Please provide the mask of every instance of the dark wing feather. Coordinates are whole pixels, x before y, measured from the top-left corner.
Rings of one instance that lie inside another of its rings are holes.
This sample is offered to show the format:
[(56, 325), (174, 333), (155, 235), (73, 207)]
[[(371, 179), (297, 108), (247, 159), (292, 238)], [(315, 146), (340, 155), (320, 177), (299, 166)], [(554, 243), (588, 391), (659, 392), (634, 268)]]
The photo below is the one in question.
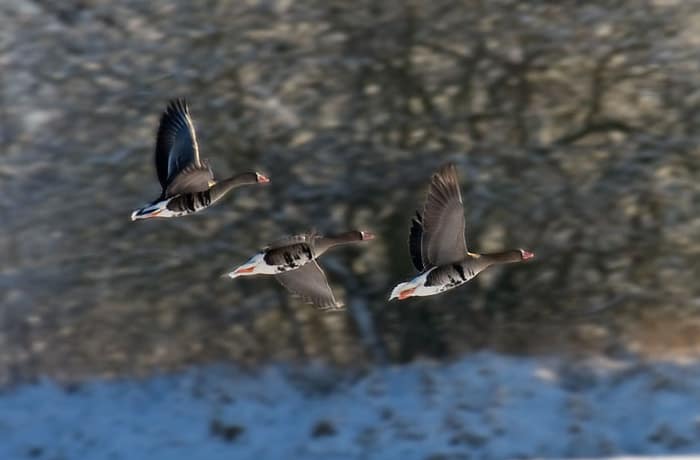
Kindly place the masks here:
[(263, 250), (268, 250), (281, 248), (301, 243), (307, 243), (312, 249), (314, 244), (315, 239), (319, 236), (315, 231), (312, 231), (307, 233), (295, 235), (287, 236), (273, 242), (267, 245)]
[(157, 135), (155, 159), (158, 178), (164, 191), (173, 180), (191, 164), (200, 169), (202, 165), (200, 160), (194, 127), (186, 101), (182, 98), (171, 101), (162, 115)]
[(423, 227), (422, 224), (422, 216), (417, 211), (415, 216), (412, 220), (412, 224), (409, 236), (409, 250), (413, 264), (420, 273), (424, 268), (421, 243), (422, 244)]
[(213, 183), (213, 172), (207, 163), (203, 163), (200, 167), (194, 164), (190, 164), (185, 168), (170, 181), (164, 193), (164, 197), (168, 197), (183, 193), (191, 193), (202, 192), (210, 188), (210, 183)]
[(330, 287), (323, 271), (315, 261), (310, 261), (298, 269), (282, 272), (274, 275), (277, 280), (287, 289), (293, 293), (298, 295), (306, 301), (322, 309), (336, 309), (342, 307), (341, 303), (337, 302)]
[(454, 164), (447, 164), (433, 174), (423, 214), (422, 254), (424, 265), (444, 265), (459, 262), (466, 256), (467, 250), (465, 239), (465, 222), (463, 206), (459, 182)]

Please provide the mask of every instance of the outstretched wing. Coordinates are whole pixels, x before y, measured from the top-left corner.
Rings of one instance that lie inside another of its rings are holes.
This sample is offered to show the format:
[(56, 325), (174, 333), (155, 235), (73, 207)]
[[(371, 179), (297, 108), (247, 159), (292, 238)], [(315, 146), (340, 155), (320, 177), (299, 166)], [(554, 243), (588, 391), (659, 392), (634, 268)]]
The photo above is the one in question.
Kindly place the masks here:
[(342, 307), (341, 303), (337, 302), (329, 285), (324, 273), (315, 260), (305, 264), (300, 268), (279, 273), (274, 275), (277, 280), (286, 288), (291, 292), (298, 295), (306, 301), (322, 309), (337, 309)]
[(445, 265), (461, 261), (465, 258), (467, 251), (465, 239), (465, 222), (463, 204), (455, 164), (447, 164), (439, 169), (432, 177), (423, 213), (422, 229), (423, 229), (421, 249), (423, 265)]
[[(176, 99), (171, 101), (161, 117), (156, 143), (155, 160), (158, 178), (164, 191), (168, 189), (169, 185), (187, 168), (192, 165), (198, 173), (189, 180), (192, 186), (197, 185), (198, 191), (206, 190), (208, 186), (208, 179), (204, 181), (203, 166), (200, 160), (194, 126), (189, 111), (186, 101), (182, 99)], [(196, 177), (196, 181), (190, 180)]]
[(412, 219), (412, 223), (409, 235), (409, 250), (412, 262), (418, 271), (422, 272), (424, 268), (424, 265), (422, 253), (422, 241), (423, 231), (422, 216), (416, 211), (416, 216)]

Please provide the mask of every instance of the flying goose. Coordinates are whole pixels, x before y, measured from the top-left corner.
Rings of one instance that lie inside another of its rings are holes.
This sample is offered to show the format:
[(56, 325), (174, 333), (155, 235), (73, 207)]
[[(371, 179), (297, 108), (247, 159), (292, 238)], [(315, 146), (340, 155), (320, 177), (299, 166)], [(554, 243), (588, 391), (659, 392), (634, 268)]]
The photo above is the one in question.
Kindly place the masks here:
[(257, 172), (247, 172), (219, 181), (214, 180), (213, 173), (207, 161), (200, 160), (194, 125), (186, 101), (182, 99), (176, 99), (171, 101), (162, 115), (156, 141), (155, 160), (157, 175), (162, 187), (162, 192), (159, 198), (131, 214), (131, 220), (159, 217), (176, 217), (197, 212), (210, 206), (220, 199), (232, 189), (244, 185), (270, 182), (267, 177)]
[(317, 263), (317, 258), (330, 249), (340, 245), (363, 241), (372, 240), (375, 236), (369, 232), (355, 231), (351, 231), (333, 236), (323, 236), (312, 232), (291, 236), (275, 242), (264, 248), (242, 265), (225, 275), (232, 279), (239, 277), (259, 274), (272, 275), (288, 290), (314, 305), (323, 310), (339, 309), (344, 305), (336, 300), (323, 271)]
[(480, 254), (468, 252), (465, 240), (465, 220), (463, 206), (456, 169), (453, 164), (447, 164), (433, 174), (424, 208), (423, 215), (417, 212), (412, 221), (409, 237), (409, 249), (413, 264), (420, 274), (411, 280), (397, 285), (393, 290), (389, 300), (396, 298), (401, 300), (414, 296), (427, 296), (441, 293), (465, 283), (487, 268), (492, 265), (525, 261), (534, 257), (533, 253), (522, 249), (518, 249), (489, 254)]

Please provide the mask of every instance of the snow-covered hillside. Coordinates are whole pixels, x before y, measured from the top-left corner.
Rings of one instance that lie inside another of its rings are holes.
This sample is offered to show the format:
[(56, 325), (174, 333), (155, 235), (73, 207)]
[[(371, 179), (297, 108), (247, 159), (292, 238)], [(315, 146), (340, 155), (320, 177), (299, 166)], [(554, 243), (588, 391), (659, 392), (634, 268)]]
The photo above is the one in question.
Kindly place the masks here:
[(316, 366), (295, 369), (285, 366), (272, 366), (253, 374), (217, 365), (144, 380), (95, 381), (64, 388), (49, 381), (5, 390), (0, 396), (0, 459), (103, 460), (134, 459), (162, 460), (275, 459), (403, 459), (440, 460), (470, 458), (601, 457), (620, 455), (686, 454), (700, 451), (700, 365), (600, 363), (584, 365), (567, 364), (562, 361), (505, 357), (481, 352), (451, 364), (422, 363), (376, 370), (359, 378)]

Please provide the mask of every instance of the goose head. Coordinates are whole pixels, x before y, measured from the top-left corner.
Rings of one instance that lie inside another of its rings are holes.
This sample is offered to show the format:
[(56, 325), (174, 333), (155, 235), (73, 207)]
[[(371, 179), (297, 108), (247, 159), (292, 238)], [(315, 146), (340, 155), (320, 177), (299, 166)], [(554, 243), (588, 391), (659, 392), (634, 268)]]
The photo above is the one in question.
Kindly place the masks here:
[(360, 231), (360, 238), (362, 241), (367, 240), (373, 240), (375, 237), (375, 235), (369, 232), (364, 231)]
[(270, 181), (269, 177), (266, 176), (258, 172), (255, 172), (256, 180), (257, 183), (269, 183)]

